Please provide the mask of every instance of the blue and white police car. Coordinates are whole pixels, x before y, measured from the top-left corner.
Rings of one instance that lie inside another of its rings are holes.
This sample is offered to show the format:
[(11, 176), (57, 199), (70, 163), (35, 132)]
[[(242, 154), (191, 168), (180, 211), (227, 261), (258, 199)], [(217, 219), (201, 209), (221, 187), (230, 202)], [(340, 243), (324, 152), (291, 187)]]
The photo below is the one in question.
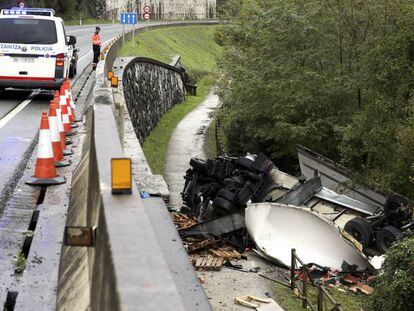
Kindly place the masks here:
[(77, 58), (76, 37), (66, 35), (63, 19), (55, 17), (55, 11), (51, 9), (24, 8), (1, 9), (0, 18), (0, 90), (10, 87), (14, 88), (43, 89), (59, 89), (66, 78), (71, 78), (76, 74)]

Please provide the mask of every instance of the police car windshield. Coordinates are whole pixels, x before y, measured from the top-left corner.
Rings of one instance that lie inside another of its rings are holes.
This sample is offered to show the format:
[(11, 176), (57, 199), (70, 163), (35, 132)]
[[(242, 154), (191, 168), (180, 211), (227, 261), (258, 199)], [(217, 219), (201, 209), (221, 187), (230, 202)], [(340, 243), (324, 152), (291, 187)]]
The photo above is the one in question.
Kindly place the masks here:
[(43, 44), (48, 45), (57, 43), (57, 36), (56, 27), (54, 21), (48, 20), (42, 20), (23, 18), (6, 18), (4, 19), (0, 19), (0, 43), (33, 44)]

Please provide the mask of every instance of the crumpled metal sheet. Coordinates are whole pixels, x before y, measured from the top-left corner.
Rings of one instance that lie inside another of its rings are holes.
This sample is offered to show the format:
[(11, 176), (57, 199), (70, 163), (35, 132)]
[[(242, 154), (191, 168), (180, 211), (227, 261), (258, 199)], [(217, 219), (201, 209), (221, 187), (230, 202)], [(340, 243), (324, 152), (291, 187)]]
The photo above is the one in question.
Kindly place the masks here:
[(263, 253), (267, 258), (281, 263), (286, 266), (290, 266), (291, 262), (291, 249), (296, 249), (297, 255), (301, 258), (304, 263), (314, 263), (335, 269), (341, 270), (342, 264), (345, 260), (348, 264), (357, 265), (359, 269), (369, 268), (370, 265), (365, 256), (357, 250), (353, 244), (342, 236), (338, 228), (308, 210), (296, 206), (273, 203), (259, 203), (250, 205), (246, 208), (245, 217), (246, 226), (251, 237), (255, 243), (260, 253)]
[(315, 193), (315, 196), (319, 198), (345, 207), (371, 216), (378, 212), (378, 208), (369, 204), (359, 201), (345, 195), (339, 194), (331, 190), (326, 188), (322, 188), (319, 192)]

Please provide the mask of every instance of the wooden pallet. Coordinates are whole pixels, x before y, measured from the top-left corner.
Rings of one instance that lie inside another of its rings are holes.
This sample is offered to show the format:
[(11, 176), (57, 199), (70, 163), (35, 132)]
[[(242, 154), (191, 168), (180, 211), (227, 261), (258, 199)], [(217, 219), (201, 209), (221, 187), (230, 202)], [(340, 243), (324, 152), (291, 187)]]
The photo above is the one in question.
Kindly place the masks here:
[(193, 218), (181, 213), (173, 213), (172, 216), (174, 224), (175, 224), (178, 231), (185, 230), (197, 224), (199, 222), (194, 218)]
[(241, 258), (241, 254), (235, 250), (217, 249), (209, 249), (209, 252), (216, 257), (218, 257), (230, 260), (233, 259), (239, 259)]
[(197, 270), (212, 271), (219, 271), (224, 264), (225, 263), (225, 259), (211, 256), (204, 256), (206, 257), (201, 257), (197, 258), (195, 265), (195, 269)]
[(190, 253), (198, 251), (210, 246), (214, 245), (219, 241), (217, 240), (213, 238), (214, 239), (209, 239), (199, 242), (200, 241), (194, 242), (188, 242), (188, 240), (185, 240), (184, 242), (187, 252)]

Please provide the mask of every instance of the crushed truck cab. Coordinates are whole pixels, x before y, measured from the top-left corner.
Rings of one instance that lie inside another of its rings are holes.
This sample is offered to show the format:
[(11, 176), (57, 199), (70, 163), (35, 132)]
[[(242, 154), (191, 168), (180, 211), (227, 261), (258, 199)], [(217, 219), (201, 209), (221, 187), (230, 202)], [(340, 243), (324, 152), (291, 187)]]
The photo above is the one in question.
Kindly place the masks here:
[(59, 89), (65, 79), (70, 78), (71, 72), (73, 76), (73, 66), (77, 67), (73, 60), (77, 60), (76, 37), (67, 37), (62, 19), (54, 16), (55, 13), (53, 9), (37, 9), (29, 8), (25, 9), (15, 8), (2, 10), (0, 16), (0, 88), (4, 89), (10, 87), (14, 88), (43, 89)]

